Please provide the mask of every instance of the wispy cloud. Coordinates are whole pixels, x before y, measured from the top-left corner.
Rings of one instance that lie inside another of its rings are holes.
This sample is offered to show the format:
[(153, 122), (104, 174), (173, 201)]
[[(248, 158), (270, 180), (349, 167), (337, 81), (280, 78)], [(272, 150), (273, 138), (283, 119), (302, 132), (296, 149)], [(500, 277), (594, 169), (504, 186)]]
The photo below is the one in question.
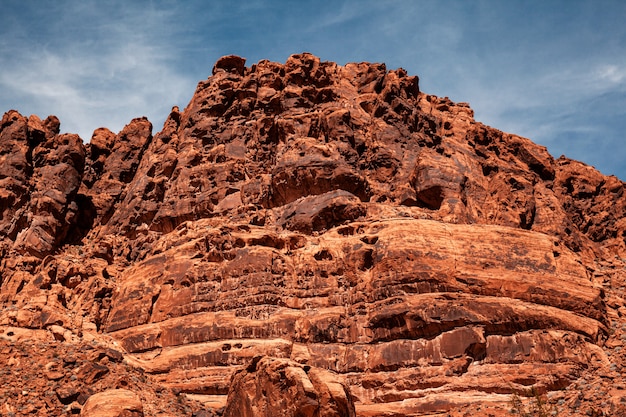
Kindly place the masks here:
[(622, 66), (613, 64), (606, 64), (600, 66), (594, 71), (595, 73), (596, 80), (606, 82), (606, 88), (613, 88), (617, 86), (623, 87), (626, 83), (626, 66)]
[[(71, 19), (61, 13), (57, 15), (54, 30), (59, 35), (54, 44), (29, 44), (19, 41), (8, 51), (6, 43), (2, 51), (4, 64), (0, 77), (0, 86), (3, 91), (10, 91), (12, 96), (19, 96), (26, 108), (17, 109), (25, 113), (56, 114), (60, 118), (63, 131), (78, 133), (85, 140), (89, 140), (94, 129), (105, 126), (115, 131), (119, 130), (134, 117), (146, 115), (155, 123), (162, 122), (173, 104), (184, 105), (181, 100), (188, 99), (196, 80), (190, 81), (175, 71), (177, 49), (167, 35), (170, 12), (156, 9), (138, 9), (118, 10), (120, 17), (114, 20), (107, 20), (106, 14), (100, 15), (94, 2), (91, 8), (84, 6), (72, 11)], [(90, 39), (83, 39), (70, 29), (85, 23), (91, 24)], [(160, 30), (158, 38), (148, 35)], [(155, 131), (161, 127), (155, 124)], [(3, 102), (2, 106), (12, 106)]]
[(626, 122), (626, 95), (626, 78), (621, 65), (610, 63), (592, 63), (580, 62), (578, 67), (558, 69), (547, 73), (537, 72), (524, 77), (512, 77), (507, 80), (493, 80), (491, 86), (484, 79), (467, 95), (472, 97), (477, 119), (500, 129), (525, 136), (546, 146), (556, 156), (563, 154), (572, 158), (582, 160), (597, 167), (607, 174), (616, 174), (624, 178), (623, 162), (626, 155), (623, 132)]

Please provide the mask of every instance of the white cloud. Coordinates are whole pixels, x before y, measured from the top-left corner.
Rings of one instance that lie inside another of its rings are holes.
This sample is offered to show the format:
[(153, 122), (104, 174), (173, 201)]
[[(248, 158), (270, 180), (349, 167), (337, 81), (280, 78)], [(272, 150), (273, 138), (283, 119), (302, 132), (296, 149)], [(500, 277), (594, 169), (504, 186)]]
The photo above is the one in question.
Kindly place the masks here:
[(597, 80), (607, 82), (611, 86), (622, 84), (626, 81), (626, 67), (616, 65), (612, 64), (607, 64), (601, 66), (596, 69), (595, 74)]
[[(0, 87), (11, 96), (21, 97), (20, 102), (25, 103), (27, 108), (17, 110), (26, 113), (38, 113), (42, 118), (51, 113), (57, 115), (61, 121), (62, 131), (77, 133), (85, 140), (89, 140), (94, 129), (103, 126), (117, 132), (134, 117), (147, 116), (154, 124), (154, 132), (160, 130), (160, 125), (173, 105), (187, 105), (180, 100), (189, 97), (197, 80), (189, 80), (177, 73), (175, 68), (177, 50), (174, 37), (167, 37), (167, 22), (170, 13), (157, 10), (147, 10), (138, 15), (136, 10), (129, 10), (125, 17), (111, 22), (100, 21), (94, 22), (92, 35), (97, 41), (82, 41), (80, 37), (73, 38), (71, 33), (63, 38), (60, 46), (25, 44), (17, 44), (8, 52), (5, 47), (1, 53), (11, 59), (4, 59), (3, 70), (0, 74)], [(88, 18), (95, 10), (83, 9), (81, 15), (74, 15), (73, 19)], [(63, 25), (69, 23), (62, 20), (56, 24)], [(161, 36), (150, 36), (158, 30)]]

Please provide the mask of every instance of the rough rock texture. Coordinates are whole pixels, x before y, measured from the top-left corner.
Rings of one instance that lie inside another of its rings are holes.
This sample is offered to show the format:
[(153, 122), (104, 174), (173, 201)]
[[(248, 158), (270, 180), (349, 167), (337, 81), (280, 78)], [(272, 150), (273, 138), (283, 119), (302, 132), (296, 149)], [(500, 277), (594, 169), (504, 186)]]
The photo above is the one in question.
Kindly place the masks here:
[[(189, 415), (192, 407), (199, 408), (195, 402), (179, 396), (149, 379), (141, 369), (134, 367), (124, 360), (124, 353), (114, 347), (114, 342), (105, 338), (91, 339), (85, 334), (82, 340), (77, 338), (62, 341), (62, 330), (72, 335), (70, 330), (52, 326), (46, 329), (31, 329), (3, 326), (0, 330), (0, 378), (2, 382), (0, 393), (0, 415), (5, 416), (25, 416), (29, 415), (58, 416), (77, 414), (96, 416), (124, 415), (125, 406), (130, 414), (126, 416), (140, 416), (142, 407), (145, 416)], [(103, 413), (108, 408), (110, 414)]]
[(142, 403), (138, 395), (126, 389), (112, 389), (97, 393), (89, 397), (81, 410), (80, 416), (91, 417), (142, 417), (144, 416)]
[(317, 417), (332, 416), (351, 417), (355, 416), (354, 405), (347, 389), (335, 374), (285, 359), (255, 357), (246, 368), (237, 372), (232, 379), (227, 402), (227, 406), (224, 412), (224, 417), (266, 417), (281, 416)]
[(118, 134), (99, 128), (84, 146), (76, 135), (59, 134), (59, 120), (6, 112), (0, 127), (0, 350), (2, 387), (4, 413), (85, 414), (106, 395), (132, 395), (135, 415), (261, 415), (280, 414), (333, 416), (480, 415), (502, 416), (539, 407), (562, 416), (626, 414), (625, 355), (626, 185), (575, 160), (552, 158), (544, 147), (475, 122), (470, 106), (420, 92), (417, 77), (368, 62), (340, 66), (303, 53), (289, 58), (285, 64), (263, 61), (246, 68), (243, 57), (221, 57), (184, 110), (173, 108), (161, 131), (153, 136), (151, 123), (145, 118), (134, 119)]

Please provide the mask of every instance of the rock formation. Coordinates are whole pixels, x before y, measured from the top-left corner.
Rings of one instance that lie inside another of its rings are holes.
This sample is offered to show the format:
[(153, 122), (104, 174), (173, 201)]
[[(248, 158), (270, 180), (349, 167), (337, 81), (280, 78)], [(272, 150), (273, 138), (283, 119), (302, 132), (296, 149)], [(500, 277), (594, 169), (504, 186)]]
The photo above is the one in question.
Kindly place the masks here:
[(345, 386), (336, 375), (328, 371), (284, 359), (278, 359), (263, 357), (255, 357), (246, 368), (237, 372), (232, 378), (227, 405), (223, 417), (297, 416), (308, 417), (341, 416), (355, 417), (354, 405), (348, 391)]
[(356, 63), (342, 66), (300, 53), (283, 64), (263, 61), (246, 68), (244, 59), (231, 55), (218, 60), (209, 79), (200, 82), (186, 110), (173, 109), (160, 132), (153, 135), (150, 121), (135, 118), (118, 134), (99, 128), (86, 145), (76, 135), (60, 134), (58, 119), (5, 113), (0, 128), (0, 372), (2, 413), (155, 416), (277, 415), (314, 416), (507, 415), (537, 407), (565, 416), (626, 414), (625, 355), (626, 208), (625, 183), (579, 162), (550, 156), (545, 147), (476, 122), (468, 105), (420, 92), (418, 78), (380, 64)]

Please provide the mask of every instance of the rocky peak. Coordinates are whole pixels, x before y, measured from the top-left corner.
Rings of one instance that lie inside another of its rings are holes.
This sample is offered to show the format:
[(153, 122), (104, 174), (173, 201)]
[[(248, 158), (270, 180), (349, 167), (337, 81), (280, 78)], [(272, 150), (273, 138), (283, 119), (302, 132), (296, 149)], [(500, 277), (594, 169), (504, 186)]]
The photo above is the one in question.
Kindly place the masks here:
[[(576, 161), (552, 157), (543, 146), (476, 122), (470, 106), (421, 92), (418, 78), (373, 62), (338, 65), (306, 53), (292, 56), (283, 64), (264, 60), (246, 68), (243, 57), (220, 57), (207, 80), (201, 81), (186, 109), (173, 108), (161, 131), (154, 134), (147, 118), (135, 118), (117, 134), (101, 127), (85, 145), (77, 135), (60, 134), (58, 118), (25, 117), (12, 110), (3, 116), (0, 131), (0, 340), (2, 352), (37, 349), (35, 340), (51, 349), (70, 345), (86, 366), (79, 381), (62, 372), (34, 375), (31, 389), (43, 391), (48, 384), (70, 384), (72, 393), (59, 388), (49, 399), (30, 403), (17, 390), (10, 401), (49, 415), (60, 415), (64, 406), (91, 416), (100, 404), (111, 403), (111, 413), (192, 415), (270, 415), (286, 409), (293, 415), (464, 415), (486, 410), (493, 415), (507, 415), (513, 395), (547, 398), (564, 415), (624, 413), (622, 337), (626, 328), (622, 271), (626, 254), (626, 200), (623, 182)], [(123, 375), (123, 368), (87, 355), (89, 344), (118, 352), (130, 369), (144, 376), (130, 384), (104, 375)], [(163, 392), (180, 398), (176, 408), (160, 399)], [(594, 387), (579, 396), (580, 384)]]

